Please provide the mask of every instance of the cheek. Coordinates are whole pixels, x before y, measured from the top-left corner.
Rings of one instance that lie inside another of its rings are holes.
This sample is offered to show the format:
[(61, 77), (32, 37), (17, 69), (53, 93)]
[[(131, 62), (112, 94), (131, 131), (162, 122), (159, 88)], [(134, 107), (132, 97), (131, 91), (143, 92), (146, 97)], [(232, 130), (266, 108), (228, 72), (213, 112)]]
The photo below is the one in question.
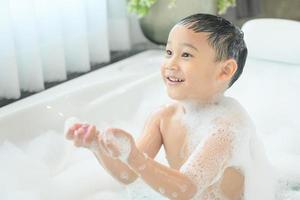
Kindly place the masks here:
[(197, 69), (196, 67), (192, 68), (188, 68), (184, 69), (184, 71), (185, 77), (188, 82), (189, 83), (194, 85), (195, 83), (197, 86), (197, 83), (202, 82), (206, 79), (206, 76), (201, 68)]
[(213, 83), (213, 80), (211, 72), (203, 70), (199, 70), (195, 71), (191, 72), (193, 73), (188, 73), (187, 78), (187, 79), (189, 83), (189, 87), (194, 88), (192, 89), (196, 90), (200, 92), (200, 91), (204, 91), (210, 88), (212, 83)]
[(161, 65), (160, 70), (161, 77), (164, 81), (164, 75), (165, 69), (164, 65)]

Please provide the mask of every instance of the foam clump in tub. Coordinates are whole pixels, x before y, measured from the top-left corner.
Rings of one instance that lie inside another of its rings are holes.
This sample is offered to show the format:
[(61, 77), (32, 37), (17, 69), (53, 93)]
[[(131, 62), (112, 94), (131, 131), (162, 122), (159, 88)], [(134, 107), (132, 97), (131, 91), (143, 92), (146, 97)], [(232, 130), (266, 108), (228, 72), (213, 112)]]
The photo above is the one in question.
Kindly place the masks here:
[[(59, 132), (49, 130), (32, 139), (25, 141), (21, 144), (15, 144), (10, 141), (4, 141), (0, 146), (0, 186), (1, 190), (0, 195), (0, 200), (16, 200), (20, 199), (25, 200), (47, 200), (62, 199), (85, 200), (102, 199), (113, 200), (123, 199), (126, 194), (126, 189), (111, 178), (108, 174), (99, 164), (95, 157), (90, 151), (76, 148), (65, 139), (65, 135)], [(80, 122), (75, 118), (71, 118), (65, 122), (65, 128), (69, 127), (74, 123)]]

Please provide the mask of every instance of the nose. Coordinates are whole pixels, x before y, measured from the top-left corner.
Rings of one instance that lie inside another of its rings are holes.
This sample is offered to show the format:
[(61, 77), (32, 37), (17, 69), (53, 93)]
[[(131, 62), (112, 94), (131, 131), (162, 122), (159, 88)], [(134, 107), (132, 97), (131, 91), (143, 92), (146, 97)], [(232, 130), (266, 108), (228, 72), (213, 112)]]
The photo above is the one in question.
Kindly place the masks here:
[(172, 58), (170, 58), (166, 60), (165, 64), (165, 68), (169, 70), (177, 70), (179, 68), (177, 60), (175, 57), (175, 56)]

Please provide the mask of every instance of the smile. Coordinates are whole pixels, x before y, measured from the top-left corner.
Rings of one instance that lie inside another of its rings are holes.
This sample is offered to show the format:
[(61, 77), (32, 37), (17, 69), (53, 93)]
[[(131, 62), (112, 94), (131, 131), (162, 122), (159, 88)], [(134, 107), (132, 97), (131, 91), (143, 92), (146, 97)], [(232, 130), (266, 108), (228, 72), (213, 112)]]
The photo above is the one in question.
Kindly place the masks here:
[(176, 84), (184, 82), (184, 79), (178, 78), (173, 76), (169, 76), (167, 77), (166, 78), (168, 83), (172, 84)]

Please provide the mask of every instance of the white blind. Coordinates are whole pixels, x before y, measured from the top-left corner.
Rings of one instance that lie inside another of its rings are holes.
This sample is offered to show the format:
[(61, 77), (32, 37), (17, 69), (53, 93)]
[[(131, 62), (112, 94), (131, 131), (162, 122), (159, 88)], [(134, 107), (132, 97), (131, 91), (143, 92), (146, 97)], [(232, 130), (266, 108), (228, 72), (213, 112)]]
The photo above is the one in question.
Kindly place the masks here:
[(74, 72), (86, 72), (90, 70), (92, 65), (99, 63), (110, 61), (110, 50), (120, 50), (129, 49), (131, 46), (129, 30), (129, 23), (126, 8), (126, 0), (0, 0), (0, 98), (19, 98), (22, 91), (38, 92), (44, 89), (44, 82), (61, 81), (66, 79), (67, 73)]

